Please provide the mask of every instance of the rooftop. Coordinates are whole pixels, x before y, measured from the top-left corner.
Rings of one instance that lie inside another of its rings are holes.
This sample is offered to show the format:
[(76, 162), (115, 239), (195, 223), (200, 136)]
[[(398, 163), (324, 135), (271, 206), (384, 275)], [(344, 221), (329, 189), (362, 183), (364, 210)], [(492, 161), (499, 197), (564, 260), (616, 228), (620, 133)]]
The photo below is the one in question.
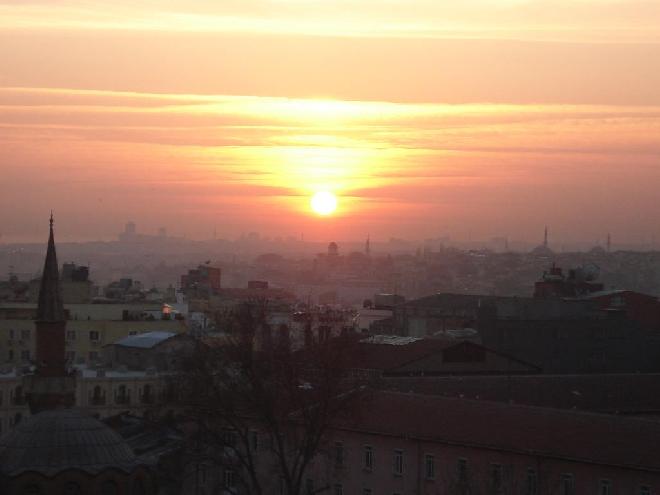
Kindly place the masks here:
[[(338, 421), (333, 425), (337, 428), (487, 449), (645, 470), (660, 471), (660, 422), (607, 415), (462, 399), (393, 392), (374, 391), (361, 398), (360, 410), (378, 411), (378, 414), (358, 414)], [(560, 435), (548, 435), (553, 431), (563, 433)]]
[(176, 333), (161, 331), (154, 331), (126, 337), (115, 342), (113, 345), (117, 345), (125, 347), (142, 348), (146, 349), (148, 348), (152, 348), (177, 335)]
[(97, 474), (107, 469), (117, 469), (129, 472), (138, 466), (139, 462), (131, 449), (121, 436), (99, 421), (76, 410), (57, 410), (41, 412), (23, 421), (0, 439), (0, 471), (6, 475), (16, 476), (24, 472), (36, 472), (49, 477), (70, 469), (80, 470), (93, 475)]

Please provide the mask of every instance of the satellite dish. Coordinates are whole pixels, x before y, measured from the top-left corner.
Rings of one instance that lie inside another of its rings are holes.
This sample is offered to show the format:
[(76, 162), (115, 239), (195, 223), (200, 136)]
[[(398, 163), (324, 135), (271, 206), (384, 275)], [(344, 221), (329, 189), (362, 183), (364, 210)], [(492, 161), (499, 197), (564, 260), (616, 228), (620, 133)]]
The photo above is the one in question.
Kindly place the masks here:
[(594, 263), (586, 263), (582, 268), (584, 275), (585, 281), (593, 281), (599, 278), (600, 272), (600, 267)]

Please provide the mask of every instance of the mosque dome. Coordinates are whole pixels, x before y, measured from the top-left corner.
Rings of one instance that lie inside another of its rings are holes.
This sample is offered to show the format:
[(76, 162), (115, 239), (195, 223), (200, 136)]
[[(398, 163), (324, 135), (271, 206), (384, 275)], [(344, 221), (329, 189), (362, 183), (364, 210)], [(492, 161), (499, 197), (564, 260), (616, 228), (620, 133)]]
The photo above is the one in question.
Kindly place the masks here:
[(132, 450), (120, 435), (98, 420), (75, 410), (67, 409), (41, 412), (24, 420), (0, 439), (0, 470), (4, 476), (15, 477), (27, 472), (37, 473), (50, 478), (69, 470), (76, 470), (95, 476), (109, 469), (120, 470), (128, 474), (141, 465)]

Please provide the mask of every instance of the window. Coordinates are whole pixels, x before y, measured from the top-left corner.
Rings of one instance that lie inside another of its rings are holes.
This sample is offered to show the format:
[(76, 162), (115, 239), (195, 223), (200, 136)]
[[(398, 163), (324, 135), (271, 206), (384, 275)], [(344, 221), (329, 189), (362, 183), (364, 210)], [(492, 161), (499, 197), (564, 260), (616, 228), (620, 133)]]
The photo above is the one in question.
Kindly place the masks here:
[(152, 404), (154, 401), (154, 393), (152, 387), (153, 386), (149, 384), (145, 384), (141, 392), (141, 399), (142, 403), (147, 404)]
[(92, 405), (101, 405), (105, 404), (105, 395), (100, 386), (96, 385), (93, 390), (91, 398)]
[(231, 489), (235, 487), (235, 474), (233, 470), (231, 469), (224, 469), (223, 476), (223, 484), (225, 488)]
[(333, 495), (343, 495), (343, 485), (341, 484), (335, 484), (333, 490)]
[(99, 356), (97, 351), (90, 351), (89, 354), (89, 360), (90, 362), (94, 362), (98, 360)]
[(231, 429), (225, 428), (227, 429), (223, 429), (222, 436), (222, 441), (225, 446), (234, 447), (236, 443), (236, 436), (235, 432)]
[(8, 359), (9, 361), (13, 361), (15, 356), (14, 352), (15, 351), (11, 349), (9, 350), (8, 351)]
[(610, 480), (605, 479), (601, 479), (599, 483), (599, 487), (598, 494), (601, 495), (611, 495), (612, 490), (611, 488), (612, 484)]
[(394, 450), (393, 463), (393, 473), (398, 476), (403, 475), (403, 451), (399, 449)]
[(66, 333), (66, 340), (69, 341), (75, 341), (76, 339), (76, 332), (73, 330), (68, 330)]
[(373, 449), (372, 447), (367, 445), (368, 446), (364, 446), (363, 464), (363, 468), (367, 470), (373, 470), (374, 458), (373, 453)]
[(650, 487), (646, 485), (641, 485), (640, 488), (639, 495), (651, 495), (651, 489)]
[(466, 483), (468, 478), (468, 463), (467, 459), (463, 458), (459, 458), (457, 465), (457, 479), (459, 483)]
[(92, 341), (96, 341), (100, 340), (99, 332), (97, 331), (89, 331), (89, 340)]
[(79, 484), (74, 482), (69, 482), (65, 484), (65, 485), (62, 492), (64, 495), (79, 495), (83, 492)]
[(425, 462), (425, 477), (427, 480), (431, 480), (435, 479), (435, 461), (434, 456), (430, 454), (426, 454), (424, 464)]
[(560, 495), (574, 495), (574, 478), (572, 474), (568, 473), (562, 473), (560, 480)]
[(10, 329), (9, 332), (9, 338), (10, 340), (14, 340), (15, 338), (15, 331), (14, 329)]
[(133, 482), (132, 491), (131, 490), (131, 495), (146, 495), (146, 490), (142, 478), (135, 478)]
[(21, 340), (26, 341), (30, 340), (31, 333), (30, 330), (22, 330), (21, 333)]
[(490, 482), (491, 488), (492, 493), (497, 494), (502, 493), (503, 477), (503, 469), (501, 464), (491, 464), (491, 478)]
[(12, 401), (14, 405), (23, 405), (25, 402), (25, 397), (23, 393), (23, 389), (20, 385), (15, 387), (13, 391), (12, 397)]
[(29, 484), (22, 489), (21, 495), (41, 495), (42, 491), (40, 486), (35, 484)]
[(101, 486), (101, 494), (104, 495), (115, 495), (119, 492), (119, 488), (116, 482), (112, 480), (106, 480)]
[(305, 493), (308, 495), (312, 495), (314, 492), (314, 483), (313, 479), (309, 478), (306, 479), (305, 488)]
[(532, 468), (528, 468), (527, 471), (525, 493), (525, 495), (537, 495), (538, 491), (538, 478), (536, 470)]
[(339, 468), (344, 466), (344, 447), (343, 442), (335, 442), (334, 447), (334, 461), (335, 467)]
[(30, 351), (28, 350), (22, 350), (21, 353), (21, 360), (24, 361), (29, 361), (30, 359)]
[(132, 330), (128, 332), (128, 336), (134, 336), (138, 334), (139, 333), (135, 330)]
[(362, 495), (372, 495), (372, 490), (369, 488), (364, 488), (362, 492)]
[(115, 402), (118, 404), (128, 404), (130, 401), (130, 393), (127, 389), (125, 385), (120, 385), (115, 391)]
[(259, 447), (259, 435), (257, 431), (250, 431), (249, 436), (249, 443), (250, 449), (252, 453), (256, 453), (258, 451)]
[(75, 351), (66, 351), (66, 359), (68, 362), (73, 363), (75, 360), (76, 355)]

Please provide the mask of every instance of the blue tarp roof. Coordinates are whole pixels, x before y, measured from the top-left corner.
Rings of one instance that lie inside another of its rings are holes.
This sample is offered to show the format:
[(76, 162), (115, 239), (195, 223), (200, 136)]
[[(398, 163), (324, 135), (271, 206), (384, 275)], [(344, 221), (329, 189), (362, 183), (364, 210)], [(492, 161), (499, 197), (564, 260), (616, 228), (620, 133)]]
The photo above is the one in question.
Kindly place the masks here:
[(152, 348), (161, 343), (177, 335), (177, 333), (161, 331), (154, 331), (126, 337), (114, 343), (118, 345), (126, 347), (147, 348)]

